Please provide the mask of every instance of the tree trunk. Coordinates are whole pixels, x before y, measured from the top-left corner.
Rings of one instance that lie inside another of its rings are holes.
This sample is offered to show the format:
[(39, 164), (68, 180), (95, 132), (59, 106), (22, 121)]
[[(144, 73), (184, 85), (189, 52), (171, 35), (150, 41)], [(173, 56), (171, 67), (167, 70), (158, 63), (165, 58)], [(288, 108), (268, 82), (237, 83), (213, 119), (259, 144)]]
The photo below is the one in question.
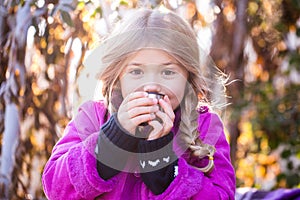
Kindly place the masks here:
[[(214, 36), (212, 45), (215, 51), (211, 52), (211, 55), (219, 67), (226, 70), (224, 71), (230, 75), (230, 81), (235, 81), (227, 86), (228, 94), (231, 98), (231, 106), (230, 110), (236, 112), (230, 114), (229, 121), (227, 125), (230, 135), (231, 157), (232, 163), (235, 164), (237, 147), (237, 140), (240, 134), (238, 126), (240, 119), (241, 109), (233, 108), (240, 104), (240, 100), (243, 94), (244, 88), (244, 50), (246, 35), (246, 16), (248, 0), (240, 0), (235, 2), (236, 4), (236, 18), (232, 25), (227, 21), (225, 16), (221, 11), (216, 22), (216, 33)], [(222, 1), (216, 1), (216, 4), (221, 8)]]
[[(232, 106), (239, 105), (239, 101), (243, 95), (244, 87), (244, 51), (246, 35), (246, 16), (248, 0), (240, 0), (236, 2), (236, 18), (233, 31), (232, 38), (233, 36), (232, 51), (230, 57), (229, 67), (228, 71), (232, 74), (232, 79), (237, 81), (229, 85), (228, 89), (231, 97), (232, 96), (233, 101), (232, 102)], [(235, 109), (237, 113), (235, 117), (231, 117), (229, 125), (229, 131), (231, 135), (230, 139), (231, 149), (231, 158), (233, 163), (235, 164), (237, 148), (237, 140), (240, 134), (240, 130), (239, 130), (238, 126), (240, 119), (241, 110)]]
[(11, 181), (11, 177), (14, 166), (15, 160), (15, 152), (17, 144), (19, 140), (20, 130), (19, 118), (19, 114), (17, 108), (17, 106), (13, 103), (11, 103), (7, 105), (6, 106), (4, 124), (5, 128), (2, 141), (2, 149), (1, 162), (0, 175), (1, 173), (0, 182), (0, 198), (8, 199), (9, 192), (9, 188)]

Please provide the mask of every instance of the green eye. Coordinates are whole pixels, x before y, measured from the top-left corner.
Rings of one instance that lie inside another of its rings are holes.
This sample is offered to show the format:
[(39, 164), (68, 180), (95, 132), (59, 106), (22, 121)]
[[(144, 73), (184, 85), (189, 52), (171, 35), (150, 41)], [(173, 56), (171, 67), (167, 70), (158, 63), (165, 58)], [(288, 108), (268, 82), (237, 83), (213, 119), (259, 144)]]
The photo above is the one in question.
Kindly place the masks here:
[(162, 74), (166, 76), (175, 75), (173, 74), (177, 73), (171, 70), (165, 70), (161, 72), (163, 73)]
[(129, 72), (131, 75), (139, 75), (143, 74), (143, 71), (139, 69), (134, 69)]

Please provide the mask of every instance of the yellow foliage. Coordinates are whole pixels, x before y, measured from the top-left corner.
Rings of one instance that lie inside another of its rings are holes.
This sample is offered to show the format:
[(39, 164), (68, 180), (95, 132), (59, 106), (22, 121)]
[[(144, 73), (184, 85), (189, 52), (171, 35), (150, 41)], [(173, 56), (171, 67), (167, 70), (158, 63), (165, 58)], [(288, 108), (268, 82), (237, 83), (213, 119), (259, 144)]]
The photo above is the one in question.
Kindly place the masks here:
[(58, 101), (56, 101), (54, 107), (55, 111), (58, 111), (61, 107), (61, 103)]
[(44, 49), (47, 47), (47, 43), (45, 39), (46, 38), (41, 38), (40, 43), (41, 48)]
[(65, 47), (63, 44), (61, 47), (60, 45), (60, 52), (63, 53), (64, 53)]
[(31, 144), (34, 146), (38, 146), (39, 144), (37, 140), (36, 139), (35, 135), (33, 134), (32, 134), (28, 137), (30, 137)]
[(260, 65), (257, 61), (256, 63), (253, 63), (250, 69), (251, 75), (252, 73), (255, 77), (259, 77), (261, 75), (262, 71), (261, 63)]
[(33, 82), (31, 86), (32, 88), (33, 94), (36, 96), (42, 94), (43, 91), (39, 88), (36, 82)]
[(236, 16), (235, 17), (235, 12), (236, 10), (234, 5), (232, 4), (228, 4), (223, 10), (224, 15), (226, 16), (227, 20), (231, 22), (231, 21), (235, 21), (234, 20)]
[(256, 168), (256, 175), (260, 178), (261, 178), (265, 177), (266, 173), (266, 168), (260, 165), (259, 164)]
[(250, 16), (251, 15), (257, 14), (256, 13), (258, 9), (259, 8), (257, 3), (255, 2), (249, 2), (248, 8)]
[(28, 115), (32, 115), (33, 113), (33, 108), (32, 107), (28, 107), (27, 112)]
[(264, 10), (265, 11), (267, 15), (271, 16), (273, 13), (272, 9), (272, 5), (270, 1), (268, 0), (263, 0), (263, 4)]
[(64, 30), (62, 27), (63, 26), (57, 26), (55, 29), (54, 34), (54, 38), (57, 40), (59, 40), (63, 38)]
[(239, 139), (238, 137), (238, 143), (245, 146), (249, 145), (252, 141), (253, 143), (253, 139), (252, 124), (249, 122), (243, 122), (240, 124), (240, 128), (241, 132)]
[(270, 77), (269, 72), (265, 71), (264, 70), (260, 77), (262, 81), (267, 82), (269, 79), (269, 75)]
[(22, 97), (24, 96), (25, 92), (25, 88), (21, 87), (23, 88), (20, 88), (19, 92), (19, 96)]
[(85, 2), (83, 1), (79, 1), (77, 5), (76, 11), (77, 10), (83, 10), (85, 7)]
[(268, 152), (270, 150), (269, 147), (269, 143), (267, 138), (262, 138), (261, 142), (260, 147), (263, 153), (264, 152)]
[(238, 161), (238, 167), (236, 173), (237, 178), (240, 180), (244, 180), (244, 183), (242, 185), (245, 187), (251, 187), (254, 183), (254, 165), (253, 161), (250, 160), (252, 159), (242, 159)]
[(41, 103), (39, 99), (37, 98), (39, 97), (33, 96), (33, 101), (36, 106), (39, 107), (41, 106)]
[(54, 48), (50, 47), (47, 49), (47, 52), (50, 56), (53, 52), (53, 49)]

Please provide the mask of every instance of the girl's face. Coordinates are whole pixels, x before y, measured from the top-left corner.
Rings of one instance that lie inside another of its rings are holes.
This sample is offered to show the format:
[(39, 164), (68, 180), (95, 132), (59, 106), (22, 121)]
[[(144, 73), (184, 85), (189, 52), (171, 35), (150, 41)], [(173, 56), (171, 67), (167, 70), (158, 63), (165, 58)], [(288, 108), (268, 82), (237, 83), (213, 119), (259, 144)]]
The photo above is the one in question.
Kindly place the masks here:
[(124, 98), (129, 94), (136, 91), (140, 91), (160, 93), (169, 97), (173, 110), (177, 107), (183, 99), (187, 81), (188, 74), (187, 70), (180, 66), (178, 62), (163, 50), (155, 49), (144, 49), (139, 51), (129, 58), (127, 62), (128, 63), (124, 68), (120, 76), (120, 80), (121, 90), (123, 98)]

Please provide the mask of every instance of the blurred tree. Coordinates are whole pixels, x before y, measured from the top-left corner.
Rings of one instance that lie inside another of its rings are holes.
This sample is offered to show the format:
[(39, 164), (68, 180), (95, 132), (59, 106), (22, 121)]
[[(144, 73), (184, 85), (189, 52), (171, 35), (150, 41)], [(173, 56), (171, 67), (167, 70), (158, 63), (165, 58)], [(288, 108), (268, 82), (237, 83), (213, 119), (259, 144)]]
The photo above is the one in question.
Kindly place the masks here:
[(228, 95), (232, 97), (231, 104), (235, 107), (230, 111), (232, 114), (228, 123), (228, 127), (230, 135), (231, 155), (232, 162), (235, 163), (235, 157), (237, 149), (237, 139), (240, 134), (240, 130), (238, 129), (239, 117), (241, 114), (242, 108), (245, 102), (240, 102), (243, 98), (244, 84), (244, 67), (245, 63), (244, 54), (245, 43), (247, 31), (246, 23), (247, 13), (246, 14), (248, 0), (232, 1), (231, 0), (223, 1), (217, 0), (215, 3), (221, 11), (216, 20), (215, 24), (216, 30), (213, 38), (211, 55), (217, 66), (219, 67), (229, 74), (231, 80), (237, 80), (233, 83), (228, 85)]
[[(1, 2), (1, 8), (0, 22), (1, 30), (0, 35), (1, 49), (1, 85), (0, 89), (1, 109), (0, 113), (2, 138), (1, 157), (0, 197), (6, 199), (23, 199), (40, 198), (44, 196), (41, 188), (40, 175), (44, 165), (54, 145), (71, 116), (71, 109), (72, 94), (76, 92), (75, 88), (70, 87), (74, 82), (79, 70), (87, 48), (94, 37), (89, 25), (82, 18), (90, 13), (82, 6), (83, 1), (42, 1), (38, 0), (20, 1), (9, 0)], [(76, 42), (77, 59), (74, 61), (74, 46)]]
[[(300, 3), (296, 0), (267, 1), (263, 0), (242, 0), (238, 1), (228, 0), (216, 0), (215, 3), (221, 11), (215, 22), (215, 33), (213, 39), (213, 48), (211, 54), (217, 65), (230, 75), (231, 80), (235, 81), (228, 86), (228, 94), (232, 97), (231, 104), (227, 110), (230, 115), (228, 122), (231, 148), (231, 157), (237, 168), (238, 185), (268, 189), (279, 187), (294, 187), (300, 184), (299, 170), (300, 164), (300, 130), (299, 115), (300, 81), (299, 67), (300, 45), (299, 39), (300, 33), (299, 19), (300, 11)], [(241, 143), (248, 138), (251, 145)], [(252, 170), (251, 175), (247, 174), (245, 167)], [(281, 153), (277, 153), (276, 160), (273, 154), (282, 148)], [(250, 128), (244, 129), (246, 123), (250, 123)], [(286, 158), (287, 167), (281, 166)], [(246, 159), (254, 161), (244, 164)], [(274, 180), (268, 184), (266, 179)], [(260, 180), (265, 181), (265, 187)], [(245, 181), (249, 176), (250, 181)]]

